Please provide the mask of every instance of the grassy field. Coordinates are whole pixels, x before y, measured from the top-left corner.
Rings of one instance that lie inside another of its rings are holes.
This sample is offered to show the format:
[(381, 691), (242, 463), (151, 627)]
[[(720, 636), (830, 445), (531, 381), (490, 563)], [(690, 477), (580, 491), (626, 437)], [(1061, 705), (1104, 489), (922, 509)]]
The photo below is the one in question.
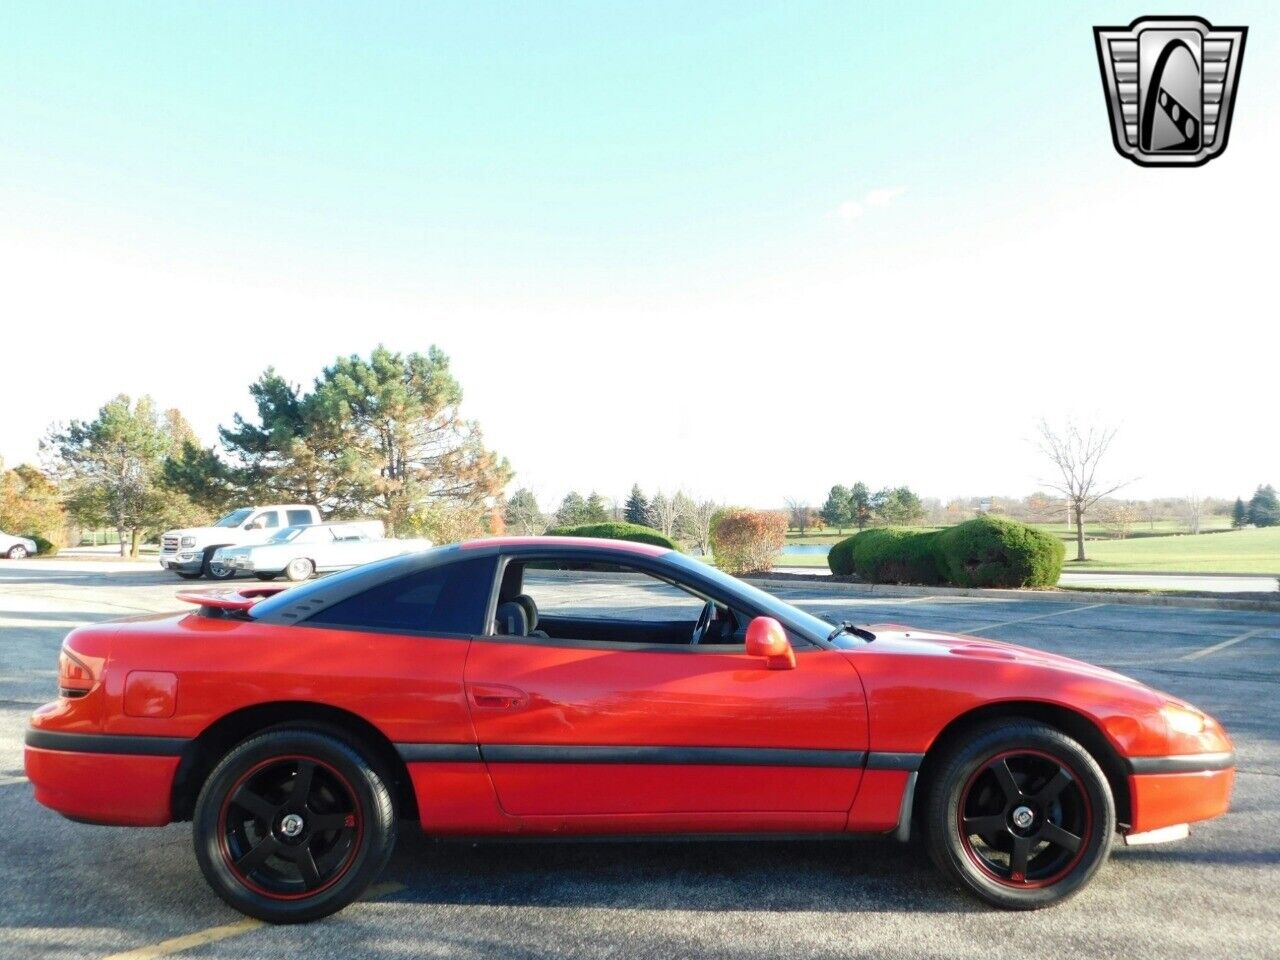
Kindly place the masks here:
[[(1063, 570), (1099, 570), (1204, 573), (1263, 573), (1280, 575), (1280, 527), (1208, 533), (1193, 536), (1180, 532), (1171, 521), (1157, 535), (1133, 536), (1126, 540), (1088, 539), (1086, 549), (1089, 559), (1082, 563), (1073, 560), (1075, 553), (1074, 537), (1067, 535), (1062, 524), (1041, 527), (1062, 537), (1066, 543), (1068, 558)], [(812, 555), (779, 556), (777, 564), (783, 566), (826, 568), (826, 557)], [(833, 543), (841, 539), (835, 532), (804, 536), (789, 536), (788, 543)]]
[(1083, 563), (1075, 561), (1073, 549), (1069, 547), (1064, 570), (1094, 569), (1200, 573), (1273, 573), (1280, 575), (1280, 526), (1261, 529), (1248, 529), (1212, 534), (1167, 536), (1119, 541), (1098, 541), (1085, 544), (1089, 559)]

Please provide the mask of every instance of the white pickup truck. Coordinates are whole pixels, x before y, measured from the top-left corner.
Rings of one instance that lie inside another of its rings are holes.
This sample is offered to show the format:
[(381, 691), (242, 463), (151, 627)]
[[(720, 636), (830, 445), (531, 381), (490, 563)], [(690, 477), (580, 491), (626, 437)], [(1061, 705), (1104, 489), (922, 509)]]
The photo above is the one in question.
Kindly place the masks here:
[(285, 528), (277, 532), (267, 542), (255, 545), (222, 548), (217, 551), (213, 562), (224, 567), (252, 574), (261, 580), (271, 580), (281, 575), (292, 581), (306, 580), (317, 573), (335, 572), (374, 561), (430, 548), (431, 541), (419, 539), (411, 540), (385, 539), (383, 524), (377, 520), (329, 523)]
[(226, 580), (235, 576), (236, 571), (216, 562), (214, 555), (220, 547), (263, 543), (282, 528), (322, 523), (322, 518), (317, 508), (307, 505), (289, 504), (238, 508), (210, 526), (165, 531), (161, 539), (160, 565), (186, 579), (195, 579), (204, 576), (217, 580)]

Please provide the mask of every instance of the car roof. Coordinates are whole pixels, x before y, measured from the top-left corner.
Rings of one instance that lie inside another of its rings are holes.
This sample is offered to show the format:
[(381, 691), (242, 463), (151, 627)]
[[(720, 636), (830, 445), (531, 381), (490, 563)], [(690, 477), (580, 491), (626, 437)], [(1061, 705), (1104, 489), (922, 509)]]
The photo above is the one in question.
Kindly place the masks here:
[(626, 552), (648, 556), (659, 556), (670, 552), (669, 548), (651, 544), (613, 539), (566, 536), (504, 536), (468, 541), (459, 545), (463, 550), (475, 550), (485, 548), (507, 549), (512, 548), (547, 549), (572, 548), (576, 550), (595, 550), (611, 552)]

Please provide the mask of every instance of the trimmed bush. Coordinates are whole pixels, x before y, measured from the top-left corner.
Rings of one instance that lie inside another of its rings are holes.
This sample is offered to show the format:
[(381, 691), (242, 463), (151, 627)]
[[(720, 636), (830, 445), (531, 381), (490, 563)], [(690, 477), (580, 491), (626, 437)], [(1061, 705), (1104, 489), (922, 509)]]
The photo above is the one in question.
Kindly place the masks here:
[(936, 554), (937, 532), (889, 528), (880, 528), (863, 531), (836, 544), (829, 553), (828, 564), (834, 574), (841, 575), (855, 574), (864, 581), (875, 583), (936, 585), (944, 581)]
[(947, 581), (958, 586), (1006, 588), (1019, 587), (1043, 587), (1057, 585), (1066, 549), (1059, 538), (1007, 518), (992, 516), (981, 516), (937, 533), (937, 557), (943, 575)]
[(832, 546), (828, 554), (828, 565), (833, 575), (842, 576), (851, 576), (854, 572), (852, 553), (855, 540), (862, 534), (859, 533), (841, 540)]
[(787, 515), (778, 512), (766, 511), (735, 510), (727, 513), (714, 524), (712, 535), (712, 550), (717, 567), (734, 575), (772, 570), (776, 556), (785, 544), (788, 521)]
[(58, 545), (37, 534), (26, 534), (27, 537), (35, 542), (37, 549), (37, 555), (42, 556), (56, 556), (59, 550)]
[(547, 530), (546, 535), (553, 536), (588, 537), (630, 541), (650, 544), (676, 550), (680, 549), (676, 542), (659, 531), (646, 526), (622, 522), (607, 522), (555, 527)]

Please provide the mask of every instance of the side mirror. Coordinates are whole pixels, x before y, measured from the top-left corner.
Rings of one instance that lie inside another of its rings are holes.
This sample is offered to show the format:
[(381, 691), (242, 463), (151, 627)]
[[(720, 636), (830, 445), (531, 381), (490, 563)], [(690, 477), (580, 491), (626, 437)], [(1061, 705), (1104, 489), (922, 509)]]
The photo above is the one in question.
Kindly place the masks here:
[(794, 669), (796, 665), (795, 655), (784, 629), (778, 621), (772, 617), (762, 616), (753, 619), (748, 626), (746, 637), (746, 652), (748, 656), (762, 657), (766, 659), (766, 666), (770, 669)]

